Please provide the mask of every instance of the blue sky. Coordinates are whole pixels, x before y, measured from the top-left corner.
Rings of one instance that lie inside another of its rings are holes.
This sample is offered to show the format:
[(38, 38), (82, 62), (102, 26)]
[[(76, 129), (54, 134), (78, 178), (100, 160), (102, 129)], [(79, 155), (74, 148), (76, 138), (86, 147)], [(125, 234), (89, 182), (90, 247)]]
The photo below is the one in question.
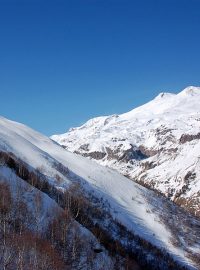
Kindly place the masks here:
[(70, 127), (80, 125), (90, 118), (101, 115), (125, 112), (151, 99), (161, 91), (177, 92), (188, 85), (200, 85), (200, 0), (156, 0), (78, 0), (65, 1), (37, 0), (0, 0), (0, 115), (22, 122), (48, 135), (64, 132)]

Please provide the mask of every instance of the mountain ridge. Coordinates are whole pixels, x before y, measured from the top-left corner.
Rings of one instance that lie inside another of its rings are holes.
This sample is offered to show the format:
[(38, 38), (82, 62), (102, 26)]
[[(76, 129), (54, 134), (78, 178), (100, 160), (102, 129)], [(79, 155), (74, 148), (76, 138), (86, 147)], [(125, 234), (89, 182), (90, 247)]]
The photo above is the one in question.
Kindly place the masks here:
[(196, 215), (200, 216), (199, 198), (200, 190), (200, 172), (199, 174), (200, 160), (199, 152), (200, 146), (199, 136), (200, 128), (200, 87), (189, 86), (177, 94), (165, 93), (161, 93), (149, 102), (124, 114), (98, 117), (89, 120), (80, 127), (71, 129), (65, 134), (52, 136), (51, 138), (59, 143), (68, 150), (93, 159), (102, 165), (110, 167), (127, 176), (137, 182), (163, 194), (192, 213)]
[[(59, 201), (60, 195), (69, 189), (71, 183), (78, 184), (81, 186), (81, 194), (85, 196), (92, 208), (87, 213), (91, 225), (90, 229), (95, 232), (98, 228), (104, 235), (108, 235), (111, 243), (119, 238), (121, 243), (127, 252), (133, 252), (134, 256), (142, 256), (142, 263), (155, 270), (155, 263), (158, 269), (170, 269), (170, 262), (178, 269), (198, 269), (199, 239), (197, 233), (199, 221), (183, 212), (176, 206), (164, 198), (160, 197), (153, 192), (129, 180), (115, 171), (97, 164), (93, 161), (87, 159), (73, 153), (68, 152), (50, 139), (24, 125), (1, 118), (0, 121), (0, 180), (3, 179), (12, 185), (11, 173), (17, 177), (22, 177), (21, 180), (27, 180), (30, 185), (35, 177), (39, 177), (36, 187), (41, 186), (43, 192), (54, 197)], [(91, 220), (93, 214), (95, 215), (95, 219)], [(187, 228), (187, 234), (183, 233)], [(102, 217), (99, 213), (104, 213)]]

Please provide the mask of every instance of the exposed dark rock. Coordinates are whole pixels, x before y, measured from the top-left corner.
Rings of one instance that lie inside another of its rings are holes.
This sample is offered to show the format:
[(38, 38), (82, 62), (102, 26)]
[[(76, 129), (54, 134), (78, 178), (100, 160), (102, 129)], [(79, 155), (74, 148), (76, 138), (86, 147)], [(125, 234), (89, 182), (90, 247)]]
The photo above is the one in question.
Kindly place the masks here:
[(106, 148), (107, 156), (108, 160), (116, 159), (117, 161), (119, 159), (119, 155), (118, 154), (120, 150), (120, 148), (117, 150), (112, 150), (111, 148), (107, 147)]
[(85, 151), (89, 151), (89, 144), (84, 144), (80, 146), (79, 149)]
[(121, 144), (114, 150), (108, 147), (106, 147), (106, 152), (97, 151), (91, 152), (87, 152), (89, 151), (88, 147), (89, 145), (87, 144), (81, 145), (78, 151), (75, 151), (75, 153), (80, 154), (86, 157), (90, 157), (97, 160), (99, 160), (103, 159), (106, 155), (108, 160), (115, 160), (127, 163), (132, 161), (133, 160), (142, 160), (147, 158), (150, 156), (145, 155), (141, 150), (130, 144), (130, 148), (124, 151), (120, 148), (124, 145)]
[(153, 168), (157, 166), (158, 165), (154, 162), (150, 162), (148, 161), (144, 163), (142, 163), (142, 167), (146, 170), (152, 169)]
[(189, 183), (190, 181), (195, 179), (196, 177), (196, 173), (195, 172), (187, 171), (189, 172), (185, 175), (184, 180), (186, 183)]
[(190, 141), (198, 139), (200, 139), (200, 132), (194, 135), (186, 134), (184, 134), (182, 135), (179, 140), (180, 143), (183, 144)]
[(178, 150), (177, 146), (176, 148), (170, 148), (165, 150), (165, 152), (169, 153), (168, 154), (172, 153), (176, 153)]
[(94, 151), (96, 152), (83, 153), (82, 155), (86, 157), (90, 157), (97, 160), (103, 159), (106, 155), (107, 154), (99, 151)]
[(190, 213), (191, 213), (196, 216), (199, 217), (200, 217), (200, 193), (199, 191), (196, 195), (191, 197), (187, 198), (181, 196), (175, 199), (174, 201), (175, 203), (183, 208)]
[(185, 176), (183, 180), (184, 183), (182, 187), (175, 195), (175, 200), (176, 200), (180, 197), (184, 195), (189, 189), (189, 185), (191, 181), (193, 181), (196, 177), (196, 173), (194, 173), (190, 171), (188, 171), (188, 172)]
[(170, 133), (170, 135), (173, 129), (170, 129), (166, 127), (162, 126), (162, 128), (158, 128), (155, 130), (157, 135), (166, 135), (168, 133)]
[(176, 139), (172, 133), (173, 129), (168, 128), (164, 126), (160, 126), (162, 127), (155, 129), (155, 134), (157, 138), (157, 141), (160, 142), (161, 145), (165, 145), (168, 142), (175, 142), (176, 140)]
[(159, 150), (149, 149), (142, 145), (140, 145), (139, 148), (140, 151), (144, 156), (149, 157), (156, 155), (156, 154), (162, 150), (162, 149)]
[(132, 148), (124, 152), (124, 154), (117, 160), (121, 161), (128, 162), (131, 160), (142, 160), (148, 158), (148, 156), (144, 155), (140, 150), (136, 149), (136, 150), (131, 147)]
[(67, 146), (63, 145), (60, 145), (65, 149), (67, 149)]
[(142, 160), (148, 158), (145, 154), (141, 152), (141, 150), (132, 145), (130, 145), (130, 148), (125, 151), (123, 151), (119, 148), (123, 145), (119, 145), (119, 146), (116, 150), (112, 150), (112, 149), (108, 147), (106, 148), (107, 154), (109, 160), (116, 159), (118, 161), (124, 162), (127, 163), (131, 161), (132, 160)]

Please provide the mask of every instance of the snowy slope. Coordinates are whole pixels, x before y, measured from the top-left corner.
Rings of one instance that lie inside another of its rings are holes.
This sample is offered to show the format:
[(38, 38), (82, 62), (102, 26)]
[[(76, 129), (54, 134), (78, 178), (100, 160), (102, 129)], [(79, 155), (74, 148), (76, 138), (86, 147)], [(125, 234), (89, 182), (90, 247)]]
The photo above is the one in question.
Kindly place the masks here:
[[(39, 234), (43, 235), (48, 231), (48, 227), (51, 222), (64, 212), (62, 208), (53, 200), (43, 192), (40, 191), (32, 186), (16, 175), (14, 171), (7, 167), (0, 163), (0, 184), (5, 182), (9, 186), (15, 206), (16, 208), (22, 202), (28, 207), (26, 213), (24, 210), (23, 215), (26, 216), (23, 225), (28, 229)], [(100, 270), (108, 264), (112, 270), (113, 266), (112, 257), (109, 256), (107, 251), (99, 244), (99, 242), (92, 233), (78, 223), (74, 219), (71, 224), (75, 227), (77, 234), (84, 239), (85, 250), (82, 250), (83, 254), (92, 247), (99, 247), (104, 251), (93, 259), (95, 267), (91, 269)], [(81, 265), (81, 269), (87, 270), (88, 268)], [(14, 209), (14, 217), (16, 213)], [(73, 234), (70, 238), (73, 239)]]
[(90, 120), (80, 127), (70, 129), (69, 132), (62, 135), (55, 135), (51, 138), (72, 152), (79, 153), (84, 156), (92, 158), (101, 164), (117, 170), (121, 173), (150, 188), (157, 190), (196, 215), (200, 216), (199, 197), (200, 199), (200, 92), (200, 87), (194, 87), (190, 86), (177, 94), (163, 93), (159, 94), (156, 98), (144, 105), (124, 114), (99, 117)]
[[(159, 247), (163, 248), (173, 255), (176, 260), (185, 264), (194, 265), (191, 255), (200, 253), (200, 242), (194, 224), (190, 226), (191, 220), (185, 224), (181, 222), (188, 216), (180, 217), (180, 221), (177, 216), (176, 208), (161, 198), (157, 197), (155, 193), (133, 182), (109, 168), (106, 168), (90, 160), (75, 154), (68, 152), (50, 139), (31, 129), (21, 124), (8, 120), (4, 118), (0, 118), (0, 151), (12, 152), (14, 154), (33, 168), (38, 169), (58, 188), (65, 189), (73, 179), (72, 175), (76, 175), (80, 180), (85, 190), (94, 193), (96, 197), (105, 199), (110, 205), (110, 210), (112, 217), (121, 223), (131, 231)], [(177, 220), (172, 224), (173, 230), (177, 225), (177, 231), (182, 233), (186, 228), (188, 233), (174, 236), (172, 229), (169, 224), (163, 220), (162, 212), (172, 221)], [(65, 175), (60, 173), (56, 165), (61, 163), (71, 171), (71, 175)], [(179, 245), (173, 245), (172, 240), (176, 236), (180, 241)], [(195, 239), (194, 243), (187, 243), (187, 236)], [(61, 177), (62, 181), (55, 180), (57, 175)], [(199, 229), (198, 221), (194, 221)], [(124, 119), (128, 117), (125, 114)]]
[[(61, 208), (56, 204), (54, 200), (50, 199), (46, 194), (42, 194), (42, 193), (32, 186), (31, 186), (24, 181), (18, 177), (16, 175), (12, 170), (4, 166), (0, 165), (0, 183), (7, 183), (11, 191), (11, 193), (15, 201), (20, 200), (21, 200), (28, 205), (28, 211), (32, 212), (33, 217), (37, 211), (37, 220), (38, 218), (37, 224), (37, 228), (38, 232), (43, 232), (47, 227), (49, 223), (50, 222), (55, 218), (55, 214), (57, 211), (57, 213), (61, 212)], [(36, 199), (37, 198), (41, 200), (41, 205), (36, 210), (37, 206)], [(34, 232), (36, 229), (36, 224), (32, 222), (31, 226), (33, 226), (31, 228)]]

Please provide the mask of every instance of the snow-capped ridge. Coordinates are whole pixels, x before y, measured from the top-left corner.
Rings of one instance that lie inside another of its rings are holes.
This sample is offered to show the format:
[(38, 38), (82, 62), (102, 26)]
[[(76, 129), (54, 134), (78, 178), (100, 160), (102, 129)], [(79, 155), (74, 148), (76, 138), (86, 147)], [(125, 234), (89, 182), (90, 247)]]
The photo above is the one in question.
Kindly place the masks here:
[(179, 96), (194, 96), (199, 95), (200, 97), (200, 87), (190, 86), (187, 87), (181, 91), (178, 95)]

